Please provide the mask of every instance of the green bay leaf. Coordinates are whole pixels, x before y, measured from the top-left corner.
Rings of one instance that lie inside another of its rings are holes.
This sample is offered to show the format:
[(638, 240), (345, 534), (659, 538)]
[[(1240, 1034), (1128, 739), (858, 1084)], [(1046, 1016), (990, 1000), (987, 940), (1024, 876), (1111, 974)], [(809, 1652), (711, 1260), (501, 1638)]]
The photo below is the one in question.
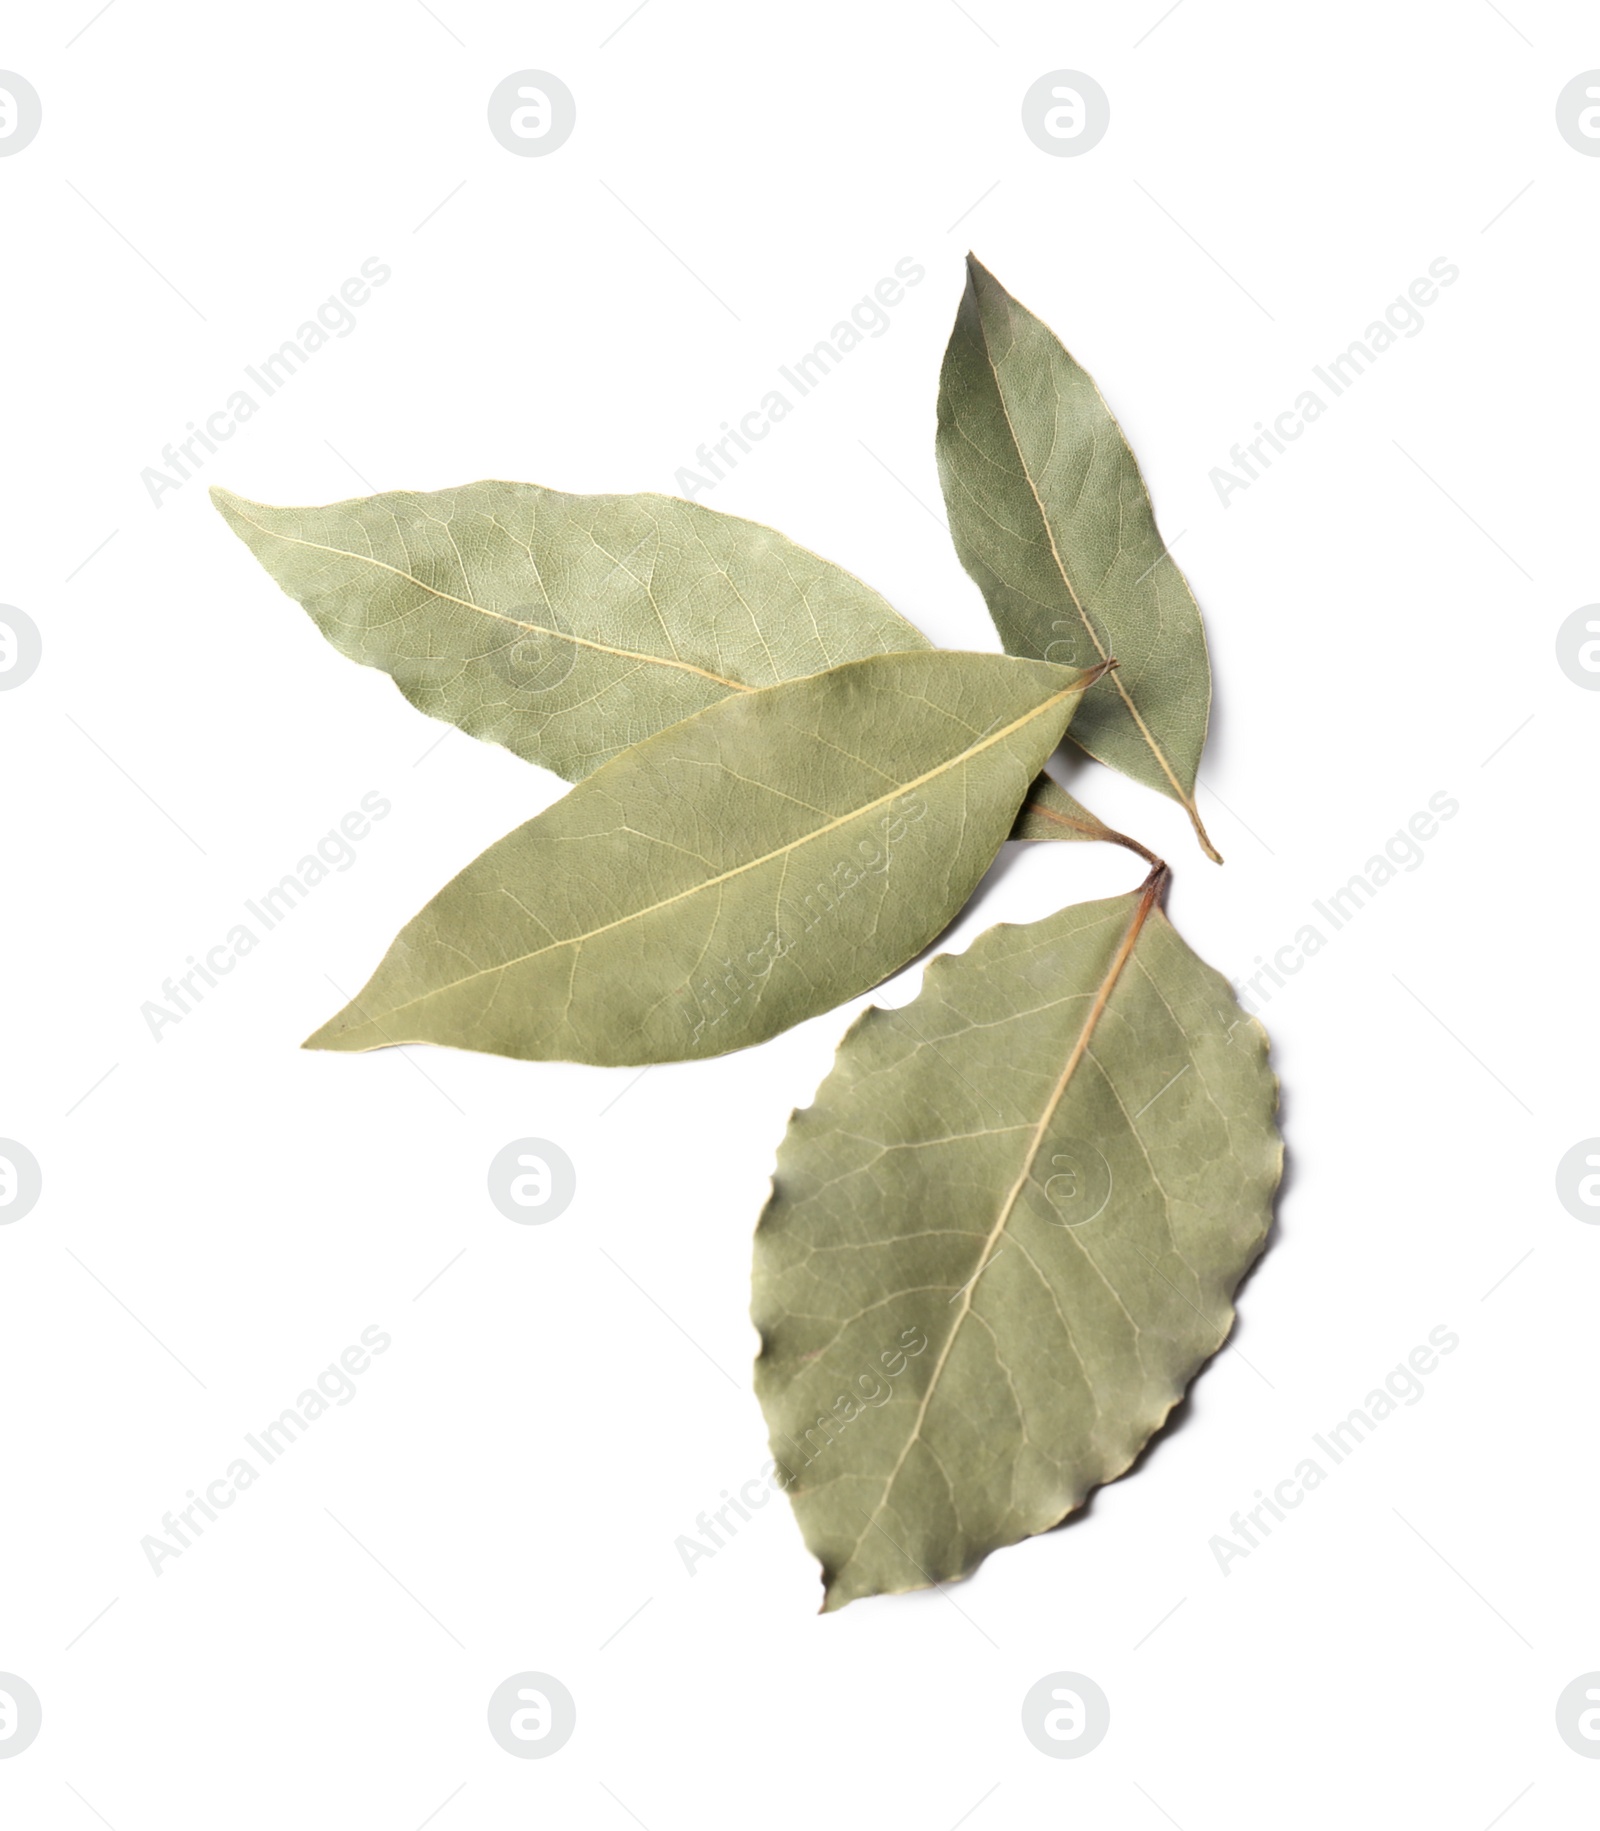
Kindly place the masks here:
[(1096, 674), (1001, 656), (926, 650), (869, 659), (717, 702), (611, 759), (546, 811), (490, 847), (407, 924), (361, 994), (309, 1040), (307, 1047), (352, 1051), (421, 1040), (533, 1059), (638, 1064), (717, 1055), (758, 1041), (869, 989), (927, 945), (964, 905), (1010, 830), (1026, 792)]
[(650, 494), (579, 495), (516, 482), (486, 481), (434, 492), (390, 492), (320, 507), (274, 508), (213, 489), (217, 508), (283, 589), (302, 604), (331, 643), (351, 659), (385, 670), (417, 708), (576, 781), (634, 742), (735, 692), (760, 688), (869, 656), (928, 647), (926, 639), (865, 583), (767, 527), (676, 498)]
[(969, 255), (967, 283), (940, 374), (936, 451), (952, 534), (960, 560), (982, 591), (1007, 652), (1084, 667), (1114, 657), (1120, 665), (1084, 700), (1071, 739), (1088, 754), (1181, 803), (1209, 856), (1217, 858), (1193, 799), (1209, 719), (1210, 671), (1201, 614), (1186, 581), (1164, 546), (1137, 462), (1095, 383), (1049, 329)]
[(775, 1457), (807, 1543), (823, 1567), (826, 1607), (968, 1575), (990, 1552), (1057, 1525), (1099, 1485), (1125, 1472), (1231, 1329), (1233, 1293), (1266, 1239), (1282, 1156), (1265, 1032), (1238, 1008), (1227, 982), (1185, 946), (1159, 907), (1160, 870), (1138, 894), (1067, 908), (1039, 924), (991, 928), (963, 954), (934, 960), (918, 998), (900, 1010), (870, 1009), (848, 1033), (812, 1107), (794, 1113), (756, 1238), (753, 1317), (763, 1342), (755, 1374)]
[[(750, 691), (873, 655), (931, 647), (924, 636), (864, 582), (766, 526), (675, 498), (646, 493), (581, 495), (515, 482), (485, 481), (434, 492), (393, 491), (318, 507), (276, 507), (213, 488), (211, 497), (231, 528), (341, 654), (386, 672), (417, 708), (575, 782), (624, 748), (734, 692)], [(1016, 837), (1039, 840), (1122, 839), (1044, 776), (1021, 817)]]

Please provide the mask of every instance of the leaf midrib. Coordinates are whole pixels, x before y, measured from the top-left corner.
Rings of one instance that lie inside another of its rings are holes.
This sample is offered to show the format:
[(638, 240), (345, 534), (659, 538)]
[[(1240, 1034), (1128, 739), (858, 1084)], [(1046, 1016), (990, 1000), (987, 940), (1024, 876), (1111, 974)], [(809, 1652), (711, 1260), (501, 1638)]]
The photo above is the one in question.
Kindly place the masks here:
[[(1086, 612), (1057, 545), (1054, 528), (1037, 487), (1012, 418), (997, 365), (989, 349), (988, 332), (980, 303), (977, 310), (980, 348), (993, 380), (996, 396), (1022, 474), (1032, 496), (1053, 562), (1074, 607), (1102, 662), (1111, 658)], [(1145, 722), (1120, 672), (1114, 672), (1110, 680), (1183, 807), (1189, 807), (1191, 800), (1161, 746)]]
[[(867, 803), (763, 855), (579, 935), (570, 936), (451, 981), (389, 1008), (382, 1014), (387, 1018), (491, 975), (507, 972), (547, 953), (581, 945), (632, 922), (642, 920), (794, 852), (858, 820), (971, 760), (1045, 714), (1064, 700), (1081, 694), (1085, 689), (1081, 681), (1054, 694), (994, 734), (985, 736), (962, 752)], [(377, 1020), (363, 1017), (362, 1025), (369, 1025)]]
[(921, 1439), (923, 1428), (940, 1380), (962, 1326), (974, 1306), (976, 1286), (992, 1258), (1040, 1153), (1046, 1132), (1088, 1047), (1099, 1021), (1159, 895), (1165, 870), (1155, 871), (1145, 885), (1116, 954), (1112, 958), (1061, 1073), (1049, 1095), (1028, 1144), (1021, 1166), (1004, 1199), (979, 1255), (978, 1266), (963, 1288), (961, 1305), (932, 1370), (910, 1433), (885, 1482), (878, 1502), (840, 1568), (841, 1573), (855, 1559), (868, 1531), (874, 1528), (911, 1451)]
[(391, 573), (426, 592), (484, 616), (535, 633), (542, 634), (627, 661), (648, 663), (698, 676), (732, 691), (745, 692), (754, 690), (748, 683), (735, 681), (689, 663), (646, 652), (620, 648), (505, 615), (432, 586), (411, 573), (374, 557), (268, 528), (236, 508), (232, 511), (246, 524), (272, 539), (335, 555)]

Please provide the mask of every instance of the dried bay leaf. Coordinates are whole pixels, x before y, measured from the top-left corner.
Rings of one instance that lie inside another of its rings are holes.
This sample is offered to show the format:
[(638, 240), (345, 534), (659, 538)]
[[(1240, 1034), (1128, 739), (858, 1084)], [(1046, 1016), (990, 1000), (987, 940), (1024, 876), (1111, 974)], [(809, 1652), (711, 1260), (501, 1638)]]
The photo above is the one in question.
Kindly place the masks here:
[(1187, 810), (1207, 855), (1218, 858), (1200, 821), (1193, 794), (1209, 719), (1210, 669), (1201, 617), (1190, 588), (1164, 546), (1137, 462), (1095, 383), (1050, 331), (969, 254), (967, 283), (941, 370), (936, 453), (952, 534), (961, 562), (982, 591), (1007, 652), (1085, 667), (1114, 656), (1119, 667), (1090, 694), (1074, 723), (1072, 741), (1088, 754), (1176, 800)]
[[(754, 690), (869, 656), (932, 647), (921, 633), (861, 580), (761, 524), (672, 497), (650, 494), (579, 495), (523, 483), (486, 481), (434, 492), (393, 491), (318, 507), (274, 507), (214, 487), (211, 497), (229, 525), (341, 654), (388, 673), (417, 708), (575, 782), (632, 743), (735, 692)], [(1016, 837), (1126, 842), (1044, 776)]]
[(487, 481), (429, 493), (398, 491), (314, 508), (276, 508), (213, 489), (216, 506), (269, 572), (344, 655), (388, 672), (414, 706), (576, 781), (624, 748), (740, 689), (764, 687), (868, 656), (928, 647), (924, 637), (863, 582), (767, 527), (672, 497), (650, 494), (577, 495), (523, 483)]
[(869, 659), (717, 702), (611, 759), (546, 811), (490, 847), (406, 925), (363, 992), (306, 1044), (341, 1051), (423, 1040), (521, 1057), (622, 1065), (706, 1057), (750, 1045), (869, 989), (927, 945), (962, 908), (1008, 833), (1031, 783), (1097, 674), (1039, 662), (931, 649)]
[(870, 1009), (848, 1033), (813, 1105), (793, 1115), (756, 1239), (753, 1316), (763, 1342), (755, 1377), (777, 1460), (808, 1546), (823, 1564), (826, 1607), (968, 1575), (989, 1552), (1051, 1528), (1129, 1466), (1231, 1328), (1233, 1291), (1265, 1243), (1282, 1157), (1264, 1030), (1240, 1011), (1225, 979), (1194, 956), (1159, 909), (1160, 870), (1138, 894), (1068, 908), (1038, 924), (991, 928), (963, 954), (934, 960), (917, 999), (900, 1010)]

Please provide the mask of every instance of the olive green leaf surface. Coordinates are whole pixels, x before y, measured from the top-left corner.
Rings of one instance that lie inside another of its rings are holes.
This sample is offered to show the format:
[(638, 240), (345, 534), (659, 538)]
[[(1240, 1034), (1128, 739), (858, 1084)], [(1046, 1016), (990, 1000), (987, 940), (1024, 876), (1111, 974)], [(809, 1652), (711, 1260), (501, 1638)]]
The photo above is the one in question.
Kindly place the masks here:
[(1119, 668), (1087, 697), (1073, 727), (1072, 740), (1086, 752), (1184, 805), (1209, 856), (1218, 857), (1200, 821), (1193, 796), (1209, 718), (1210, 670), (1200, 613), (1184, 577), (1165, 549), (1136, 460), (1093, 380), (1050, 331), (969, 255), (967, 282), (940, 374), (936, 457), (958, 557), (981, 589), (1007, 652), (1083, 667), (1115, 656)]
[(1037, 924), (991, 928), (963, 954), (933, 961), (919, 997), (901, 1010), (870, 1009), (849, 1032), (814, 1105), (793, 1115), (756, 1239), (753, 1316), (763, 1341), (755, 1378), (776, 1458), (807, 1543), (823, 1566), (826, 1608), (967, 1575), (993, 1550), (1051, 1528), (1131, 1464), (1231, 1328), (1235, 1287), (1264, 1244), (1282, 1160), (1265, 1032), (1239, 1010), (1225, 979), (1195, 957), (1159, 909), (1160, 869), (1138, 894), (1068, 908)]
[(926, 650), (858, 661), (815, 675), (720, 700), (604, 763), (549, 809), (487, 849), (406, 925), (365, 989), (306, 1046), (347, 1051), (424, 1040), (531, 1059), (640, 1064), (718, 1055), (761, 1040), (871, 988), (930, 942), (962, 908), (993, 859), (1044, 759), (1054, 750), (1094, 673), (993, 655)]
[(396, 491), (321, 507), (273, 508), (213, 489), (218, 509), (283, 589), (302, 604), (331, 643), (349, 658), (387, 671), (414, 706), (572, 780), (580, 779), (620, 750), (740, 689), (759, 688), (873, 655), (924, 648), (927, 639), (863, 582), (767, 527), (672, 497), (650, 494), (580, 495), (514, 482), (486, 481), (430, 493)]
[[(229, 525), (340, 653), (390, 674), (412, 705), (575, 782), (622, 749), (734, 692), (753, 690), (873, 655), (932, 646), (871, 587), (768, 527), (675, 498), (651, 494), (580, 495), (514, 482), (487, 481), (430, 493), (396, 491), (319, 507), (273, 507), (214, 488), (211, 496)], [(1022, 817), (1018, 839), (1121, 839), (1045, 776)]]

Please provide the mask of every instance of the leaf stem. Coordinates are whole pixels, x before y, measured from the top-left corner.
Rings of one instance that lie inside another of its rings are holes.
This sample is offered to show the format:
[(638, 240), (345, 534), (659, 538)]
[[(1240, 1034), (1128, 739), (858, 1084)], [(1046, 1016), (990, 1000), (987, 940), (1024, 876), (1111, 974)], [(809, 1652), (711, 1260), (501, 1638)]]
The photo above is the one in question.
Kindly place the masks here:
[(1119, 845), (1141, 857), (1154, 868), (1166, 869), (1165, 862), (1141, 843), (1095, 819), (1091, 822), (1077, 821), (1045, 805), (1031, 795), (1024, 805), (1024, 811), (1049, 820), (1070, 830), (1082, 833), (1085, 837)]

